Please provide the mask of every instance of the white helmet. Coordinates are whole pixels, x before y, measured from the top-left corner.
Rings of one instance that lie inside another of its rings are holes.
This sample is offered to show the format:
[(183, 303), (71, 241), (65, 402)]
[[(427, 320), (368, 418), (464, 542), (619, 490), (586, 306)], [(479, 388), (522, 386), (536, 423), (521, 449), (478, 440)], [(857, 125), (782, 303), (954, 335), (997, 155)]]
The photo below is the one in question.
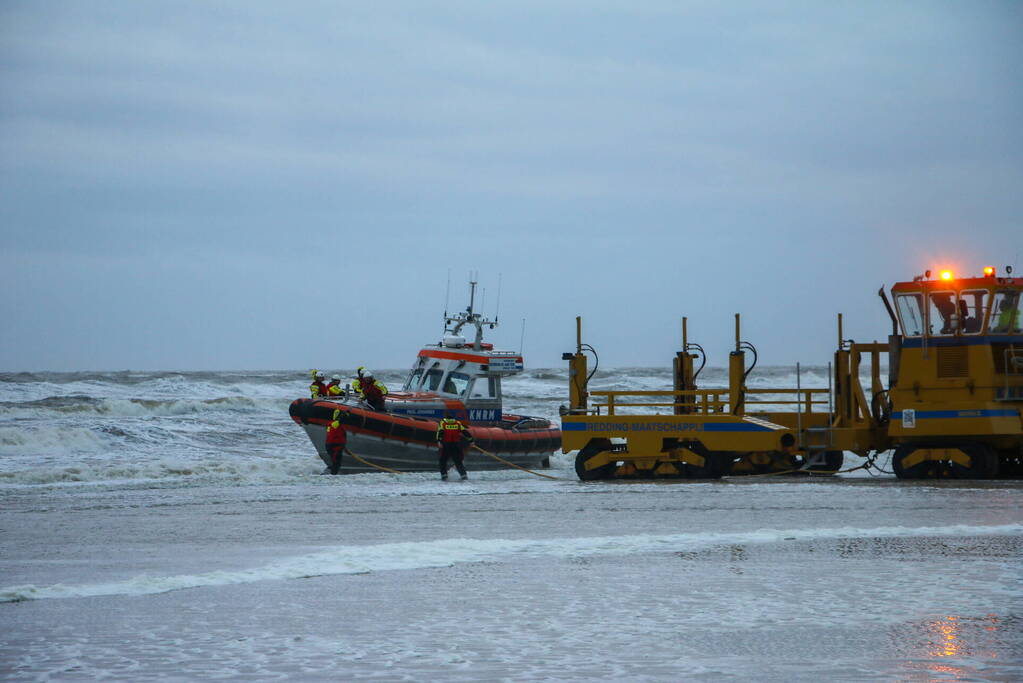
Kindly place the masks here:
[(316, 371), (314, 377), (315, 379), (322, 380), (325, 376), (323, 372), (321, 371)]
[(364, 377), (373, 377), (373, 373), (370, 369), (366, 368), (362, 368), (362, 373)]
[(331, 378), (332, 382), (333, 381), (341, 382), (341, 378), (338, 374), (334, 374)]

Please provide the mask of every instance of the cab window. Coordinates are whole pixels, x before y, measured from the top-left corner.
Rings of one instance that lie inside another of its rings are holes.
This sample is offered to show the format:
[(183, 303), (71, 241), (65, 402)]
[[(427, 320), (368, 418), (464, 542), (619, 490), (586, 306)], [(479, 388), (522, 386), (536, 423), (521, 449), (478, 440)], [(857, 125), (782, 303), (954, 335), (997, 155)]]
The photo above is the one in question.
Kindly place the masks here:
[(907, 336), (921, 336), (924, 328), (923, 320), (922, 295), (918, 293), (912, 294), (902, 294), (896, 295), (896, 303), (904, 334)]
[(493, 399), (498, 397), (497, 390), (497, 382), (495, 377), (478, 377), (473, 380), (469, 394), (469, 398), (482, 399)]
[(969, 290), (961, 292), (958, 305), (963, 334), (979, 334), (982, 330), (986, 310), (988, 290)]
[(1003, 290), (995, 293), (992, 305), (989, 327), (992, 333), (999, 334), (1018, 334), (1021, 330), (1021, 317), (1022, 313), (1020, 303), (1021, 299), (1019, 290)]
[(450, 372), (444, 383), (444, 390), (442, 392), (461, 396), (466, 389), (470, 381), (470, 377), (464, 373)]
[(928, 297), (930, 303), (928, 325), (928, 334), (932, 336), (946, 336), (955, 334), (959, 326), (959, 317), (957, 305), (957, 298), (954, 292), (949, 291), (945, 292), (931, 292)]

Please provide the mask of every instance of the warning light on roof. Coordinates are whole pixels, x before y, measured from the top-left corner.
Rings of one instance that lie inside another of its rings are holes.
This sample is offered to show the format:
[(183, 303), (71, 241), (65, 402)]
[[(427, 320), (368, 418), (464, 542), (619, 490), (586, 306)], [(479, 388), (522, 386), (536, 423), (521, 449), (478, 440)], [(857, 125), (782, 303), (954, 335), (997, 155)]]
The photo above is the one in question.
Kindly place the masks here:
[(988, 266), (983, 268), (983, 273), (985, 277), (994, 277), (995, 273), (995, 267)]
[(952, 271), (948, 270), (944, 270), (940, 272), (940, 279), (943, 280), (948, 281), (953, 279), (953, 275)]

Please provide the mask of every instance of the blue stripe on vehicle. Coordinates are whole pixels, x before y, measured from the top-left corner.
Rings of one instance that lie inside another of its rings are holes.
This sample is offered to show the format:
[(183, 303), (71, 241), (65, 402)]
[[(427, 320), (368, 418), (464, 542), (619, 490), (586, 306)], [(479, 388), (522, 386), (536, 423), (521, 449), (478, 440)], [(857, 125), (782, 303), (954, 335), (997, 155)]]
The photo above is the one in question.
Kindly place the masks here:
[[(927, 337), (927, 347), (950, 347), (984, 345), (989, 345), (993, 343), (1012, 344), (1023, 343), (1023, 335), (986, 335), (982, 336), (964, 335), (958, 337), (954, 336), (940, 337)], [(902, 348), (921, 348), (923, 344), (923, 337), (903, 338)]]
[(721, 432), (741, 432), (764, 431), (774, 431), (769, 427), (753, 423), (744, 422), (742, 423), (704, 423), (704, 431)]
[[(612, 424), (601, 422), (594, 423), (580, 422), (562, 422), (562, 432), (586, 431), (671, 431), (669, 430), (653, 430), (645, 427), (650, 424), (658, 425), (667, 424), (658, 422), (652, 423), (643, 422), (629, 423), (618, 423)], [(770, 427), (752, 423), (700, 423), (670, 423), (679, 427), (686, 426), (690, 429), (681, 429), (678, 431), (742, 432), (773, 431)], [(597, 428), (591, 430), (591, 426)]]
[[(1019, 410), (1003, 409), (982, 409), (980, 410), (932, 410), (926, 411), (916, 410), (915, 415), (916, 419), (940, 419), (963, 418), (1004, 417), (1015, 417), (1019, 415)], [(901, 420), (903, 415), (902, 411), (895, 411), (892, 415), (892, 419)]]

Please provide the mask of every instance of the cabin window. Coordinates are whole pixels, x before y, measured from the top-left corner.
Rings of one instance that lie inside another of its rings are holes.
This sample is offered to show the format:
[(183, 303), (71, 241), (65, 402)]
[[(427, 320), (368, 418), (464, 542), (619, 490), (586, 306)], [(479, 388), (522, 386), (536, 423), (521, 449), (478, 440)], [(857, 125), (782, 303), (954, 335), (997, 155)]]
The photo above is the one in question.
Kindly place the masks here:
[(904, 334), (907, 336), (919, 336), (923, 334), (923, 322), (922, 295), (918, 293), (912, 294), (902, 294), (896, 295), (896, 303)]
[(995, 293), (992, 306), (989, 327), (992, 333), (999, 334), (1017, 334), (1021, 332), (1021, 316), (1023, 312), (1020, 305), (1021, 299), (1019, 290), (1003, 290)]
[(962, 324), (962, 330), (964, 334), (979, 334), (982, 330), (986, 309), (988, 290), (970, 290), (961, 292), (959, 302), (959, 313)]
[(423, 368), (415, 368), (410, 374), (404, 385), (403, 390), (406, 391), (414, 390), (418, 385), (423, 374)]
[(469, 375), (457, 372), (450, 372), (444, 384), (444, 393), (448, 393), (461, 396), (468, 386), (470, 381)]
[(443, 374), (442, 370), (436, 368), (432, 368), (425, 374), (422, 386), (423, 391), (438, 391)]
[(493, 377), (476, 377), (472, 383), (468, 398), (479, 399), (494, 399), (498, 398), (497, 383), (497, 378)]
[(949, 291), (945, 292), (931, 292), (928, 297), (930, 302), (928, 326), (928, 334), (932, 336), (946, 336), (955, 334), (960, 325), (960, 320), (955, 292)]

